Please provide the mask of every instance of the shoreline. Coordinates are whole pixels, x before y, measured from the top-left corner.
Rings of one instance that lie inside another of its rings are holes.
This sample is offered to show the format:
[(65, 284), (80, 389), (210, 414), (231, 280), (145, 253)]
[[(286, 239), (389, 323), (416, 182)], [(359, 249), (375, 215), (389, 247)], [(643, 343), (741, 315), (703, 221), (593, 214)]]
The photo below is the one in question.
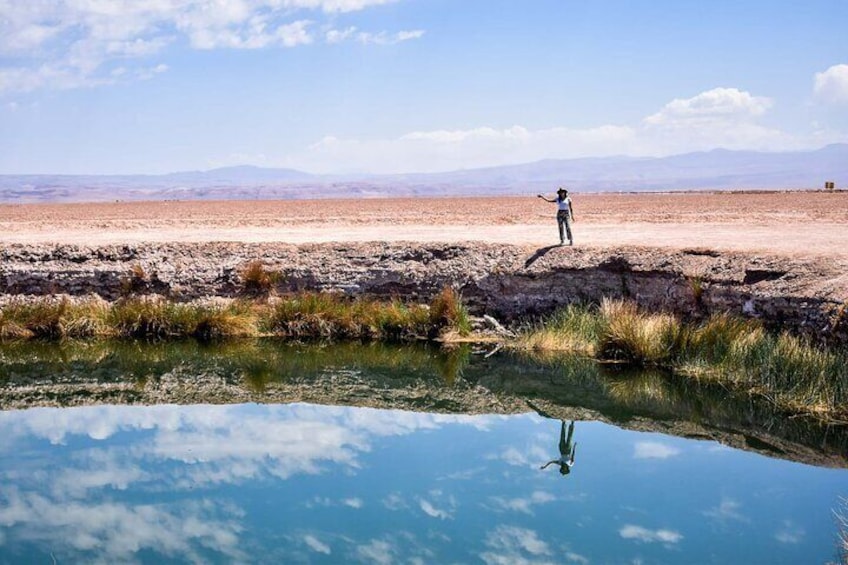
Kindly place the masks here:
[(605, 298), (627, 300), (648, 311), (662, 311), (697, 320), (722, 312), (760, 320), (767, 327), (808, 337), (818, 344), (848, 345), (848, 259), (794, 258), (773, 254), (726, 252), (708, 248), (666, 249), (633, 246), (616, 248), (511, 245), (490, 243), (345, 242), (296, 244), (274, 243), (160, 243), (90, 246), (54, 244), (10, 245), (0, 246), (0, 302), (37, 300), (45, 296), (96, 297), (112, 302), (130, 293), (137, 296), (158, 295), (177, 302), (244, 297), (242, 272), (249, 263), (258, 263), (276, 278), (269, 290), (280, 295), (295, 292), (335, 292), (351, 297), (392, 298), (410, 302), (427, 302), (446, 286), (457, 290), (472, 315), (488, 314), (507, 324), (539, 318), (571, 303), (598, 303)]

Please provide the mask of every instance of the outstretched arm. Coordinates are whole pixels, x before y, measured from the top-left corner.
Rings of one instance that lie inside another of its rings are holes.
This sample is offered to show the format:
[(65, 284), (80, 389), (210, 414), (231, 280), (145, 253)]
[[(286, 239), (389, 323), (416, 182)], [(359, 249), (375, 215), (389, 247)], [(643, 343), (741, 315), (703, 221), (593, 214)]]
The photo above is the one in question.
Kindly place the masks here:
[(551, 465), (552, 464), (557, 463), (560, 461), (558, 460), (552, 460), (540, 467), (540, 469), (544, 469)]
[(538, 194), (537, 197), (542, 199), (548, 202), (552, 203), (556, 203), (556, 200), (554, 199), (549, 199), (542, 195), (543, 194)]

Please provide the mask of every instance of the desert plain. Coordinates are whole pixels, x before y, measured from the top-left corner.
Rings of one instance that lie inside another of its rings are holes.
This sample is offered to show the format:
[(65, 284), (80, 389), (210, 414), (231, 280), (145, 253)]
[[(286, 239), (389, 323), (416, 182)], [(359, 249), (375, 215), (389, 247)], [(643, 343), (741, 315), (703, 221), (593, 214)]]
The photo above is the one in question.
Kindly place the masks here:
[[(531, 246), (551, 245), (558, 242), (554, 205), (530, 195), (522, 197), (414, 198), (392, 199), (329, 199), (262, 201), (183, 201), (0, 205), (0, 243), (102, 245), (150, 242), (324, 243), (329, 242), (482, 242)], [(605, 249), (621, 246), (639, 246), (669, 249), (703, 248), (748, 253), (763, 253), (822, 259), (848, 258), (848, 192), (698, 192), (623, 194), (572, 194), (575, 210), (574, 245)]]

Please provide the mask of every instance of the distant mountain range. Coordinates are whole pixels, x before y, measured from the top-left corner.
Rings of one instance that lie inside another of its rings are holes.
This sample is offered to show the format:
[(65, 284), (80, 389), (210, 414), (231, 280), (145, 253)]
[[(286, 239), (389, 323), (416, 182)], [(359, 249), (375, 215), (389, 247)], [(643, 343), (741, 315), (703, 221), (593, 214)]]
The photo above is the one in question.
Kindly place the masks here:
[(848, 144), (833, 144), (815, 151), (774, 153), (745, 151), (717, 150), (654, 158), (617, 157), (545, 160), (526, 164), (437, 173), (392, 175), (314, 175), (296, 170), (243, 166), (156, 175), (0, 175), (0, 202), (75, 202), (88, 201), (194, 199), (290, 199), (302, 198), (473, 195), (505, 195), (552, 190), (561, 185), (579, 192), (783, 189), (803, 189), (822, 188), (825, 181), (834, 181), (837, 187), (848, 187)]

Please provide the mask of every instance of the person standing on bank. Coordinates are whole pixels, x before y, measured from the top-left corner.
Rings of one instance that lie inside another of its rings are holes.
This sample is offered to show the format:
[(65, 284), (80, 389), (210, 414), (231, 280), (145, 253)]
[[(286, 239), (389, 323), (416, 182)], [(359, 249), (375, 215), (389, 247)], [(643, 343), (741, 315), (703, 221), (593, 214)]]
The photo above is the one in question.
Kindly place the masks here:
[(557, 219), (560, 238), (560, 245), (564, 245), (566, 234), (570, 246), (573, 245), (573, 241), (571, 229), (571, 222), (574, 221), (572, 200), (568, 195), (568, 191), (561, 187), (557, 190), (557, 195), (556, 199), (549, 199), (539, 193), (537, 196), (548, 202), (558, 204)]

